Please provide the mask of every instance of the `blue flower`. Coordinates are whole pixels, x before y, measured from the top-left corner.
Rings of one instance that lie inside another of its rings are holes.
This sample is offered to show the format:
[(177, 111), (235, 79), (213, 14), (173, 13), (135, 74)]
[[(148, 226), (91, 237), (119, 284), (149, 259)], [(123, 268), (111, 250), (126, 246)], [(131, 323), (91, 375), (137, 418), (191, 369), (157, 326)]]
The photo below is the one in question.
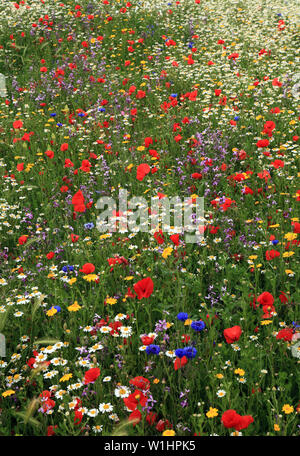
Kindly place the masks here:
[(65, 265), (62, 269), (63, 272), (68, 272), (68, 267), (66, 266)]
[(150, 344), (152, 345), (148, 345), (146, 349), (146, 353), (149, 354), (153, 354), (158, 355), (160, 351), (160, 347), (158, 345)]
[(51, 118), (52, 117), (54, 117), (58, 114), (54, 113), (50, 113)]
[(235, 116), (234, 119), (236, 121), (237, 121), (241, 118), (239, 116)]
[(90, 229), (94, 228), (94, 224), (91, 222), (84, 224), (84, 228), (89, 229)]
[(279, 240), (273, 240), (272, 243), (273, 245), (277, 245), (279, 242)]
[(54, 306), (54, 308), (58, 311), (56, 312), (60, 312), (61, 311), (61, 307), (59, 306)]
[(193, 42), (190, 42), (188, 45), (189, 48), (192, 49), (194, 44)]
[(181, 358), (184, 356), (185, 356), (184, 349), (178, 348), (180, 349), (176, 349), (175, 352), (176, 357)]
[(63, 126), (63, 124), (59, 122), (60, 123), (57, 123), (58, 128), (59, 127)]
[(72, 266), (68, 265), (69, 272), (70, 271), (74, 271), (74, 266)]
[(195, 330), (196, 331), (201, 331), (205, 328), (205, 324), (204, 322), (200, 320), (201, 321), (193, 321), (191, 325), (191, 328)]
[(190, 359), (195, 357), (197, 353), (197, 352), (196, 348), (192, 347), (186, 347), (182, 350), (184, 351), (184, 356), (185, 356)]
[(179, 95), (177, 93), (173, 93), (172, 92), (171, 97), (175, 98)]
[(188, 318), (188, 314), (184, 312), (180, 312), (179, 314), (178, 312), (177, 318), (178, 320), (183, 321), (187, 320)]

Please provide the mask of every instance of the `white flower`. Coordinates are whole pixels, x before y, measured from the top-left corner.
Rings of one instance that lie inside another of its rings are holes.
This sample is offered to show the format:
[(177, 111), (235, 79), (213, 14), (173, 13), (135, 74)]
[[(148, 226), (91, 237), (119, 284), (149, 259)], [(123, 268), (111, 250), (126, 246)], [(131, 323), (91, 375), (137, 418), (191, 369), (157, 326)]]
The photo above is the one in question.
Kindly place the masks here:
[(99, 408), (100, 412), (104, 413), (108, 412), (112, 412), (113, 410), (113, 405), (112, 407), (111, 403), (101, 403), (99, 406)]
[(92, 409), (88, 411), (87, 414), (89, 417), (96, 417), (99, 413), (100, 412), (96, 409)]
[(115, 396), (119, 398), (119, 397), (124, 398), (128, 397), (129, 396), (131, 391), (130, 390), (128, 387), (124, 386), (120, 386), (116, 388), (114, 392)]
[(216, 393), (219, 398), (224, 397), (226, 395), (226, 391), (222, 390), (218, 390), (217, 393)]

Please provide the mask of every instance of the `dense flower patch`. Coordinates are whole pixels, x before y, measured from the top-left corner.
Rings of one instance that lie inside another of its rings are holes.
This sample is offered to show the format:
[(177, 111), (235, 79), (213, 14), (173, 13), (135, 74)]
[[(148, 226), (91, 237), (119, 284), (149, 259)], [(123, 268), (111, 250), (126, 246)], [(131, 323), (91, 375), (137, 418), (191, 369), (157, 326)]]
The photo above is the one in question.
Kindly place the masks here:
[[(297, 435), (300, 404), (298, 375), (299, 353), (299, 188), (299, 25), (300, 13), (297, 1), (160, 0), (156, 1), (94, 0), (8, 0), (0, 4), (0, 71), (5, 77), (6, 88), (0, 88), (0, 331), (6, 338), (5, 355), (0, 357), (0, 435), (152, 435), (175, 436)], [(122, 190), (146, 200), (140, 211), (151, 215), (150, 198), (162, 205), (165, 198), (179, 197), (186, 200), (185, 212), (199, 197), (204, 197), (204, 222), (196, 228), (204, 237), (197, 243), (188, 242), (184, 232), (173, 224), (169, 232), (159, 223), (145, 233), (123, 229), (133, 209), (116, 207), (113, 213), (116, 231), (100, 232), (97, 222), (100, 211), (97, 202), (101, 196), (117, 199)]]

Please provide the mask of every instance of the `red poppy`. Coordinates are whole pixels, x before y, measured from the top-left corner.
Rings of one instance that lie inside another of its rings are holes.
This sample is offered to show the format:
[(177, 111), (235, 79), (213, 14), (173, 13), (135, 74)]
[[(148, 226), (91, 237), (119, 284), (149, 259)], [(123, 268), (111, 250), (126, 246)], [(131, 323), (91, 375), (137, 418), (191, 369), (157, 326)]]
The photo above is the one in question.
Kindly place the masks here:
[(265, 139), (263, 139), (258, 141), (257, 141), (256, 145), (259, 149), (260, 148), (268, 147), (269, 144), (269, 140)]
[(175, 361), (174, 362), (174, 367), (175, 371), (179, 369), (187, 364), (188, 360), (185, 355), (181, 358), (177, 357)]
[(28, 236), (27, 235), (23, 235), (21, 236), (20, 236), (18, 240), (20, 246), (21, 245), (22, 245), (26, 244)]
[(137, 168), (137, 172), (136, 176), (137, 180), (142, 181), (147, 174), (149, 174), (150, 170), (150, 166), (148, 164), (144, 163), (142, 164), (140, 164)]
[(95, 270), (95, 266), (91, 263), (87, 263), (85, 264), (84, 264), (82, 268), (78, 271), (85, 273), (83, 274), (90, 274), (94, 272)]
[(231, 344), (236, 341), (238, 341), (242, 333), (242, 330), (240, 326), (237, 325), (230, 328), (225, 329), (223, 332), (225, 338), (227, 343)]
[(137, 376), (129, 381), (130, 384), (135, 386), (137, 388), (144, 391), (148, 390), (150, 388), (150, 384), (149, 380), (141, 376)]
[(257, 299), (257, 301), (260, 305), (265, 306), (265, 305), (272, 306), (274, 302), (274, 299), (271, 293), (267, 292), (263, 292)]
[(177, 246), (179, 245), (179, 234), (174, 234), (170, 236), (170, 239), (176, 247)]
[(280, 252), (279, 252), (275, 250), (267, 250), (266, 253), (266, 260), (269, 261), (275, 258), (280, 256)]
[(123, 399), (125, 406), (132, 411), (136, 410), (138, 405), (140, 405), (143, 407), (145, 407), (147, 403), (147, 396), (143, 394), (143, 392), (139, 390), (135, 390), (134, 393), (130, 394), (128, 397), (124, 398)]
[(291, 328), (286, 328), (279, 331), (276, 337), (276, 339), (282, 339), (286, 341), (291, 341), (293, 336), (293, 329)]
[(88, 384), (95, 381), (100, 375), (100, 369), (98, 368), (92, 368), (85, 372), (84, 380), (84, 384)]
[(146, 298), (150, 297), (153, 292), (154, 286), (152, 279), (150, 277), (146, 277), (148, 278), (143, 279), (135, 284), (134, 287), (134, 289), (136, 293), (139, 300), (143, 299), (141, 298)]
[(137, 409), (130, 414), (128, 420), (133, 422), (133, 426), (134, 426), (140, 422), (142, 417), (141, 412)]

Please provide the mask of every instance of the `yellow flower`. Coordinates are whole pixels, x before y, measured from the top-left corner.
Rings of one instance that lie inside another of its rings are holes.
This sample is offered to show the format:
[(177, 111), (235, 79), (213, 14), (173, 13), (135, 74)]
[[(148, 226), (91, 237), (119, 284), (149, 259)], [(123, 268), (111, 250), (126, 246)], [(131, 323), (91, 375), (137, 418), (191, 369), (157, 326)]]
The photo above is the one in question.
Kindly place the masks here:
[(243, 369), (237, 368), (239, 369), (235, 369), (234, 373), (240, 375), (240, 376), (244, 376), (245, 372)]
[(8, 390), (4, 392), (3, 391), (2, 396), (5, 397), (10, 396), (16, 393), (15, 392), (14, 390)]
[(190, 324), (194, 321), (190, 319), (186, 319), (188, 320), (185, 320), (184, 325), (192, 325)]
[(280, 428), (278, 424), (274, 424), (274, 431), (280, 431)]
[(68, 283), (70, 284), (68, 285), (71, 285), (77, 281), (78, 280), (74, 277), (75, 278), (70, 279)]
[(113, 305), (117, 303), (117, 299), (108, 297), (106, 300), (106, 303), (110, 305)]
[(293, 233), (289, 232), (290, 233), (285, 234), (284, 238), (288, 240), (289, 241), (291, 241), (297, 238), (297, 233)]
[(173, 249), (172, 247), (169, 247), (165, 248), (162, 254), (162, 257), (165, 259), (172, 253)]
[(165, 430), (162, 435), (163, 436), (175, 436), (175, 431), (173, 430)]
[(212, 418), (218, 416), (218, 409), (210, 407), (209, 411), (206, 414), (206, 415), (208, 418)]
[(272, 323), (272, 320), (263, 320), (262, 322), (261, 320), (261, 325), (268, 325)]
[(154, 384), (157, 384), (161, 381), (157, 378), (155, 378), (153, 381)]
[(295, 252), (294, 251), (290, 251), (288, 252), (284, 252), (282, 256), (282, 257), (286, 258), (287, 257), (293, 256)]
[(83, 279), (89, 282), (94, 281), (99, 277), (95, 274), (89, 274), (84, 276), (83, 275)]
[(223, 374), (219, 373), (217, 375), (216, 373), (216, 378), (221, 379), (224, 377)]
[(47, 313), (47, 316), (52, 316), (56, 314), (57, 312), (57, 308), (56, 310), (53, 306), (47, 311), (46, 315)]
[(282, 407), (282, 411), (287, 414), (289, 414), (293, 412), (294, 411), (294, 407), (289, 405), (290, 404), (286, 404)]
[(71, 374), (66, 374), (58, 381), (63, 382), (67, 381), (71, 378), (72, 378), (73, 375), (70, 373)]
[(145, 147), (143, 146), (139, 146), (138, 148), (137, 146), (137, 151), (144, 151), (145, 149)]
[(75, 301), (72, 305), (68, 306), (68, 310), (71, 312), (75, 312), (79, 310), (80, 308), (81, 310), (81, 306), (79, 305), (77, 301)]

